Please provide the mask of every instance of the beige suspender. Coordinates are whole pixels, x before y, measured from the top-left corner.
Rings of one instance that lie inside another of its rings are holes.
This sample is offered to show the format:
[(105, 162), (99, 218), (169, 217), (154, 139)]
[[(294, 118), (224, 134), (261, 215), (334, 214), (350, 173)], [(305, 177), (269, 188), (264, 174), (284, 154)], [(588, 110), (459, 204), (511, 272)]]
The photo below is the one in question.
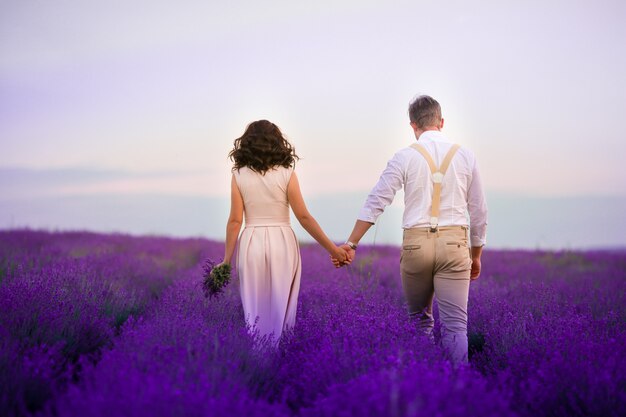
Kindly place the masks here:
[(443, 178), (455, 154), (460, 147), (458, 144), (454, 144), (448, 152), (443, 160), (440, 168), (438, 169), (433, 159), (426, 149), (419, 144), (416, 143), (411, 146), (422, 154), (429, 166), (432, 175), (433, 187), (433, 194), (430, 224), (431, 222), (431, 230), (435, 231), (437, 229), (441, 195), (441, 190)]

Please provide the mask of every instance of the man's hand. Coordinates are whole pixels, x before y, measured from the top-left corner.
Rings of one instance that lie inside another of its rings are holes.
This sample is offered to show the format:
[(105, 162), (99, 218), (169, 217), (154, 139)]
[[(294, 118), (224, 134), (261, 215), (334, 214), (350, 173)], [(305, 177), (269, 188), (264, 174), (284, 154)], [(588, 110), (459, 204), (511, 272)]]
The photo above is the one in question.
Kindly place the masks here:
[(472, 259), (471, 269), (470, 278), (471, 280), (475, 280), (479, 278), (481, 270), (481, 262), (480, 257), (477, 257)]
[(471, 280), (475, 280), (479, 278), (481, 270), (481, 258), (483, 246), (473, 246), (471, 249), (471, 257), (472, 261), (470, 277)]
[(338, 268), (349, 264), (354, 260), (356, 251), (349, 246), (350, 245), (345, 244), (340, 246), (339, 247), (347, 252), (348, 258), (345, 262), (340, 260), (335, 257), (331, 256), (331, 260), (335, 267)]

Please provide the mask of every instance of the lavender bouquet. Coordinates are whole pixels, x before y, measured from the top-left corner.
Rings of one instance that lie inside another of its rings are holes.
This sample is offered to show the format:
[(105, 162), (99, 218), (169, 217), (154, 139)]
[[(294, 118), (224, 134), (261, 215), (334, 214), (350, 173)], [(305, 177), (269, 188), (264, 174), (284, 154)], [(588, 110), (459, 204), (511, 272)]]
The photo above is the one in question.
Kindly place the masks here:
[(205, 297), (210, 297), (212, 298), (222, 292), (224, 287), (229, 283), (231, 276), (231, 268), (230, 264), (221, 263), (219, 264), (207, 258), (203, 267), (204, 274), (203, 275), (203, 288)]

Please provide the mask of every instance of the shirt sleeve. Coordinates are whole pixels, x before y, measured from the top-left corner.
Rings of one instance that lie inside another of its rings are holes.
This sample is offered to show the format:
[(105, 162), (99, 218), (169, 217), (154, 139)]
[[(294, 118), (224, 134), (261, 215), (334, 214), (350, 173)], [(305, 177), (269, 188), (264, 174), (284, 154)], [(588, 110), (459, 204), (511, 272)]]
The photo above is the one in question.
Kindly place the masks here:
[(375, 223), (377, 218), (383, 213), (386, 207), (392, 203), (396, 193), (403, 185), (403, 165), (399, 153), (396, 153), (392, 159), (387, 164), (378, 181), (369, 194), (364, 205), (360, 211), (357, 219), (371, 223)]
[(471, 246), (476, 247), (486, 245), (487, 215), (488, 211), (477, 162), (474, 160), (472, 172), (471, 182), (468, 189), (468, 209), (470, 220), (470, 236)]

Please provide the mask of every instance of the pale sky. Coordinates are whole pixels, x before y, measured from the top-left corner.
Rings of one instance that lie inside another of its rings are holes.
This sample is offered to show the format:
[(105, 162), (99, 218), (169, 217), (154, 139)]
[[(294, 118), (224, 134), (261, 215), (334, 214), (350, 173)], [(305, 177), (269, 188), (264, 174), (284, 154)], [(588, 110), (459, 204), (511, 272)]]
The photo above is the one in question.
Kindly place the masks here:
[(626, 196), (624, 117), (626, 113), (626, 1), (609, 1), (326, 1), (306, 2), (284, 1), (53, 1), (0, 0), (0, 168), (75, 169), (114, 172), (110, 177), (97, 175), (93, 181), (67, 182), (44, 191), (49, 194), (153, 193), (218, 197), (228, 195), (230, 170), (229, 150), (248, 122), (266, 117), (281, 127), (303, 159), (297, 165), (305, 197), (369, 190), (393, 153), (415, 140), (408, 125), (407, 106), (414, 94), (430, 94), (441, 103), (445, 120), (444, 134), (476, 152), (486, 190), (514, 195), (563, 196)]

